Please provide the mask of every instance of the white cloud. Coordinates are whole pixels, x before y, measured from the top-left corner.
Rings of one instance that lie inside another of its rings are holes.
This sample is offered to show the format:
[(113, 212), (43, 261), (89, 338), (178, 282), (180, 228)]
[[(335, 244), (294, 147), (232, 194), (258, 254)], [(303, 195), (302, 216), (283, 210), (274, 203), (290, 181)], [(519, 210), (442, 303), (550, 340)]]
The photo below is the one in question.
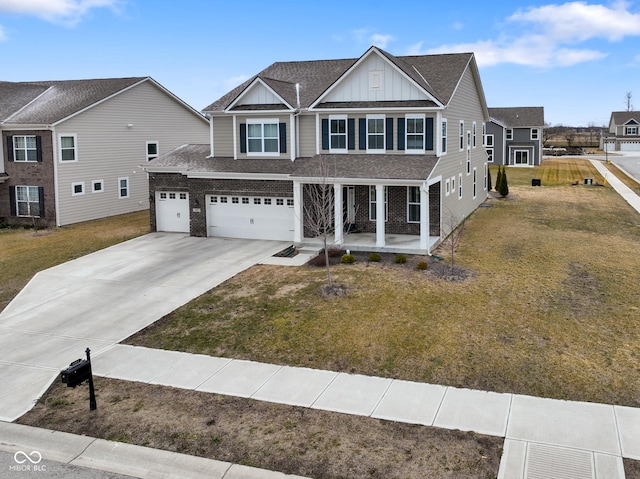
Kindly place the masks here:
[(389, 34), (380, 34), (376, 33), (370, 36), (370, 42), (371, 44), (384, 49), (387, 47), (388, 43), (394, 40), (393, 36)]
[[(628, 3), (624, 1), (616, 1), (608, 6), (588, 4), (580, 0), (559, 5), (548, 5), (520, 10), (507, 18), (499, 38), (470, 43), (445, 45), (423, 52), (421, 43), (414, 45), (409, 48), (425, 53), (475, 52), (479, 66), (487, 66), (508, 63), (539, 67), (569, 66), (581, 63), (605, 58), (608, 54), (602, 51), (577, 47), (577, 45), (593, 39), (605, 39), (609, 41), (618, 41), (627, 36), (640, 36), (640, 14), (630, 12)], [(513, 32), (508, 29), (514, 27)]]
[(72, 26), (77, 24), (91, 9), (100, 8), (110, 8), (116, 11), (124, 0), (0, 0), (0, 13), (8, 13), (26, 15), (32, 15), (54, 23), (60, 23)]

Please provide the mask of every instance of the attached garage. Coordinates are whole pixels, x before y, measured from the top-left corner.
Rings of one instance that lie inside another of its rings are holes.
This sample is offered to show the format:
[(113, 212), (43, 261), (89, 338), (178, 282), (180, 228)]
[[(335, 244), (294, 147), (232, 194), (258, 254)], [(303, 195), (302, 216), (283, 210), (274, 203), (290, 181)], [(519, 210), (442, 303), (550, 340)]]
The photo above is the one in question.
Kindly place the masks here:
[(620, 151), (640, 151), (640, 141), (621, 141), (619, 145), (620, 145)]
[(294, 217), (293, 198), (220, 195), (207, 195), (207, 236), (288, 241), (293, 241)]
[(185, 192), (170, 192), (160, 191), (156, 193), (156, 230), (164, 232), (179, 232), (190, 233), (189, 203), (189, 195)]

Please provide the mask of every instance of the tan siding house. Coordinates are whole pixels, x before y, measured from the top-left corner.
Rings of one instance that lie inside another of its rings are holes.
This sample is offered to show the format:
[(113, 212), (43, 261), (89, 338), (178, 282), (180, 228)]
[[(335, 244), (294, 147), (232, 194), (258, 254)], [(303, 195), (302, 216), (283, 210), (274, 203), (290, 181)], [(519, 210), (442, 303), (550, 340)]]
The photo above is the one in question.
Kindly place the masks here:
[[(33, 218), (60, 226), (149, 208), (148, 174), (142, 168), (148, 161), (185, 143), (209, 143), (209, 127), (206, 119), (150, 78), (122, 79), (88, 80), (18, 84), (0, 84), (0, 89), (12, 90), (23, 96), (24, 107), (4, 117), (0, 125), (3, 135), (3, 156), (12, 164), (10, 177), (0, 186), (0, 216), (7, 221), (20, 222)], [(33, 161), (23, 161), (22, 144), (33, 144)], [(37, 208), (34, 202), (25, 201), (25, 193), (43, 202), (42, 208)], [(42, 176), (52, 179), (50, 183), (43, 181)], [(43, 143), (42, 138), (52, 138)]]
[(175, 213), (167, 201), (157, 203), (151, 210), (152, 230), (188, 232), (192, 235), (274, 239), (302, 245), (316, 241), (305, 222), (310, 191), (320, 183), (332, 184), (334, 244), (340, 248), (428, 253), (461, 221), (486, 199), (486, 155), (482, 134), (489, 114), (473, 53), (396, 57), (374, 46), (357, 59), (276, 63), (243, 83), (205, 109), (213, 124), (213, 146), (205, 150), (199, 145), (186, 145), (149, 162), (151, 196), (166, 199), (174, 191), (175, 207), (181, 201), (176, 192), (184, 192), (181, 222), (173, 221)]

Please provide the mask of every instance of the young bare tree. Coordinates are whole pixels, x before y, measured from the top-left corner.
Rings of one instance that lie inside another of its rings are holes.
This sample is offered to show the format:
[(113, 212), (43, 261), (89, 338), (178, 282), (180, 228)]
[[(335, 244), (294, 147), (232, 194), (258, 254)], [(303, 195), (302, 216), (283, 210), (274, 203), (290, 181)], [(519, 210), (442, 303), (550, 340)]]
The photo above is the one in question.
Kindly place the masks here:
[(306, 184), (303, 193), (303, 224), (306, 230), (314, 236), (322, 239), (327, 278), (327, 287), (332, 288), (333, 284), (330, 267), (329, 258), (329, 239), (335, 232), (334, 203), (334, 196), (333, 185), (329, 180), (336, 166), (332, 169), (327, 162), (322, 162), (319, 166), (319, 183), (315, 184)]
[(454, 257), (456, 249), (460, 242), (464, 231), (466, 218), (463, 218), (459, 223), (457, 216), (450, 212), (446, 220), (446, 224), (450, 232), (446, 239), (442, 243), (450, 248), (451, 262), (451, 276), (454, 276), (455, 272), (455, 268)]

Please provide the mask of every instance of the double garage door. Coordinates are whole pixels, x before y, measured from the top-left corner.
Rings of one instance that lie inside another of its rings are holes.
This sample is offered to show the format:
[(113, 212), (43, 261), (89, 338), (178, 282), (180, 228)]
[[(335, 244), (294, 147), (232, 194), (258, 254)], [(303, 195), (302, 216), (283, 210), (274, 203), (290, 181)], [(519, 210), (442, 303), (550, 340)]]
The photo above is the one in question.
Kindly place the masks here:
[(620, 151), (640, 151), (640, 141), (621, 141), (619, 145), (620, 145)]
[(293, 199), (287, 198), (249, 196), (217, 195), (207, 195), (206, 199), (207, 207), (207, 232), (208, 236), (286, 241), (293, 241), (294, 216)]

